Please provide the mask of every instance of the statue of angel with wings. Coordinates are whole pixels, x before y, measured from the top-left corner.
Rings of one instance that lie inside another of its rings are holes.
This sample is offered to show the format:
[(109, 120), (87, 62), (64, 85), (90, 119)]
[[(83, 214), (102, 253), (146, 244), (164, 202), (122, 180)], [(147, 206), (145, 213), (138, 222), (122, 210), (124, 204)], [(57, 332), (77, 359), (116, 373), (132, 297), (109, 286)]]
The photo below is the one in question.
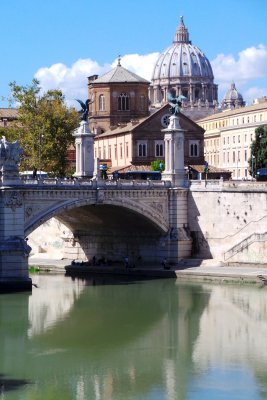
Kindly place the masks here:
[(78, 99), (76, 99), (77, 103), (78, 101), (82, 108), (80, 111), (77, 112), (80, 114), (80, 120), (83, 121), (87, 121), (89, 110), (89, 103), (92, 102), (88, 99), (84, 102)]
[(169, 92), (167, 98), (169, 105), (170, 103), (171, 109), (170, 107), (170, 112), (175, 115), (179, 115), (178, 114), (182, 105), (182, 101), (187, 100), (187, 99), (185, 96), (181, 95), (177, 97), (173, 97)]

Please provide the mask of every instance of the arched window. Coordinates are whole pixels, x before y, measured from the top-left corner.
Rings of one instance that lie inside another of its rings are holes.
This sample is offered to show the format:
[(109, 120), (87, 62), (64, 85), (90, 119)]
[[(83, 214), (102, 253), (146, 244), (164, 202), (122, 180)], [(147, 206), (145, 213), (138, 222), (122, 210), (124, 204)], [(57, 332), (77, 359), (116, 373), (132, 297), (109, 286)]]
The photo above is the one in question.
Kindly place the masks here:
[(147, 155), (147, 142), (142, 140), (137, 142), (137, 155), (140, 157), (146, 157)]
[(189, 143), (189, 153), (190, 157), (198, 157), (199, 155), (199, 141), (197, 140), (190, 140)]
[(158, 157), (163, 157), (164, 155), (164, 141), (155, 141), (155, 156)]
[(118, 98), (118, 110), (121, 111), (128, 111), (129, 109), (129, 95), (125, 93), (121, 93), (119, 97)]
[(105, 98), (103, 94), (102, 93), (99, 97), (99, 111), (105, 111)]

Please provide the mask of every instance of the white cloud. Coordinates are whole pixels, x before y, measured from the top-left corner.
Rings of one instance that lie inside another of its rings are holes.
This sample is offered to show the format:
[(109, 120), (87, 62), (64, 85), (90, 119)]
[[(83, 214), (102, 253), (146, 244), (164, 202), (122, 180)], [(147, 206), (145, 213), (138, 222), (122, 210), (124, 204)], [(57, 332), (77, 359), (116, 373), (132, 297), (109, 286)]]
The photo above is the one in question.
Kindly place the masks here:
[(217, 82), (246, 81), (260, 78), (267, 77), (267, 49), (264, 45), (260, 45), (257, 47), (251, 47), (244, 50), (239, 53), (237, 60), (233, 55), (229, 55), (219, 54), (211, 63), (213, 70), (214, 75)]
[[(153, 69), (158, 58), (160, 54), (161, 53), (154, 52), (156, 53), (145, 54), (147, 55), (130, 54), (126, 55), (121, 58), (121, 65), (127, 69), (148, 80), (149, 81), (151, 81), (152, 73), (153, 73)], [(117, 64), (117, 60), (112, 63), (112, 67), (115, 67)]]
[[(99, 65), (97, 62), (90, 59), (80, 59), (69, 67), (61, 63), (55, 64), (49, 67), (45, 67), (41, 68), (36, 72), (35, 76), (40, 82), (41, 87), (44, 92), (50, 89), (61, 89), (65, 96), (67, 103), (69, 104), (77, 105), (74, 99), (78, 98), (84, 100), (88, 97), (87, 86), (87, 77), (94, 74), (101, 75), (113, 68), (117, 65), (118, 59), (114, 60), (111, 64)], [(121, 65), (127, 69), (150, 81), (154, 65), (160, 53), (152, 53), (145, 55), (131, 54), (123, 56), (121, 59)]]
[(45, 67), (41, 68), (36, 72), (35, 76), (40, 82), (41, 87), (44, 92), (50, 89), (60, 89), (65, 96), (68, 104), (78, 105), (77, 104), (74, 99), (78, 98), (84, 100), (88, 97), (87, 86), (87, 77), (94, 74), (102, 75), (112, 67), (108, 64), (101, 66), (96, 62), (90, 59), (79, 59), (70, 67), (65, 66), (67, 65), (61, 63), (55, 64), (49, 67)]
[(248, 104), (252, 103), (254, 99), (262, 97), (267, 96), (267, 88), (251, 87), (249, 89), (245, 90), (243, 94), (242, 94), (244, 99), (247, 103)]
[[(236, 82), (236, 87), (242, 94), (245, 101), (250, 102), (255, 98), (263, 95), (267, 95), (267, 49), (263, 44), (256, 47), (251, 47), (241, 51), (237, 57), (231, 55), (219, 54), (211, 63), (215, 79), (215, 83), (219, 84), (219, 97), (221, 99), (229, 88), (232, 81)], [(78, 98), (84, 100), (88, 97), (87, 86), (87, 77), (94, 74), (101, 75), (116, 66), (118, 61), (117, 59), (112, 62), (100, 65), (97, 61), (89, 59), (80, 59), (70, 66), (60, 63), (47, 67), (40, 68), (36, 73), (35, 76), (40, 82), (43, 91), (56, 88), (61, 89), (65, 96), (67, 103), (79, 107), (74, 99)], [(153, 72), (153, 68), (160, 54), (155, 52), (143, 55), (135, 54), (124, 55), (121, 59), (121, 65), (127, 69), (150, 81)], [(260, 78), (263, 82), (252, 82)]]

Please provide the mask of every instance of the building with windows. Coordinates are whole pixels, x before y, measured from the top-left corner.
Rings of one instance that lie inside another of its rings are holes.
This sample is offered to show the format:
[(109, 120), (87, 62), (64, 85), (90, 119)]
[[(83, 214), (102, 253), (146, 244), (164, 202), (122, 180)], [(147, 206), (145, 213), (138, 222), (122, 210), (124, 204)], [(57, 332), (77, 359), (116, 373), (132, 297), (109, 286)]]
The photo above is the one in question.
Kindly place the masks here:
[[(262, 98), (254, 101), (253, 105), (244, 107), (244, 106), (237, 108), (227, 109), (197, 121), (198, 124), (205, 130), (204, 141), (204, 151), (205, 159), (209, 164), (219, 168), (231, 170), (233, 179), (251, 179), (251, 175), (249, 167), (249, 160), (251, 157), (250, 145), (255, 138), (255, 129), (262, 125), (267, 124), (267, 98)], [(256, 172), (257, 167), (254, 163), (253, 168)]]
[(214, 112), (218, 105), (218, 87), (214, 82), (214, 78), (212, 68), (208, 59), (202, 51), (189, 40), (189, 32), (183, 21), (183, 17), (180, 17), (180, 22), (177, 28), (173, 42), (159, 57), (154, 67), (150, 89), (150, 100), (153, 107), (158, 108), (167, 103), (167, 97), (169, 92), (174, 96), (184, 95), (188, 100), (183, 102), (183, 113), (194, 120), (204, 117)]
[[(95, 136), (94, 149), (94, 154), (95, 158), (99, 158), (101, 163), (107, 163), (111, 171), (122, 169), (131, 166), (131, 170), (149, 170), (152, 161), (159, 160), (164, 160), (164, 132), (161, 130), (167, 127), (170, 114), (169, 110), (170, 106), (167, 104), (152, 114), (138, 120), (134, 119), (124, 123), (120, 123), (116, 126), (112, 126), (109, 130)], [(184, 149), (185, 157), (185, 165), (195, 165), (204, 164), (204, 150), (203, 146), (204, 130), (193, 121), (184, 115), (180, 113), (180, 125), (185, 131)]]
[(131, 120), (143, 118), (149, 115), (149, 107), (148, 88), (150, 83), (146, 80), (121, 66), (120, 57), (117, 66), (113, 69), (100, 77), (94, 75), (88, 78), (88, 87), (90, 103), (89, 106), (89, 121), (91, 130), (97, 133), (102, 133), (119, 124), (123, 124)]
[[(120, 58), (116, 67), (101, 77), (95, 76), (88, 78), (88, 83), (90, 103), (89, 108), (89, 119), (90, 129), (95, 133), (94, 146), (94, 156), (99, 159), (101, 163), (107, 163), (110, 171), (128, 167), (135, 169), (149, 169), (152, 161), (159, 160), (164, 160), (164, 134), (161, 130), (168, 126), (170, 114), (170, 106), (167, 104), (151, 113), (149, 109), (149, 82), (121, 66)], [(204, 164), (204, 130), (181, 113), (180, 120), (181, 127), (186, 130), (184, 143), (185, 149), (185, 164)]]

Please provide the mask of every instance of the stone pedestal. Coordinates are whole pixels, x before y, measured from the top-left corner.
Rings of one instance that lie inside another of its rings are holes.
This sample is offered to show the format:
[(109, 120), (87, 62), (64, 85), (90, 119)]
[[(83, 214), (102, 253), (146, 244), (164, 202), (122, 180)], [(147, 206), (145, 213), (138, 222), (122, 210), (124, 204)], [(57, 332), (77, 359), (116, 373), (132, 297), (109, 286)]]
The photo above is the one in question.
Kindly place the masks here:
[(173, 115), (170, 117), (169, 126), (165, 129), (161, 131), (165, 133), (164, 139), (165, 145), (165, 170), (162, 174), (162, 180), (171, 181), (173, 187), (185, 187), (184, 155), (184, 129), (182, 129), (180, 125), (178, 115)]
[(190, 257), (191, 253), (192, 241), (188, 229), (187, 202), (187, 197), (188, 191), (185, 187), (186, 179), (184, 168), (184, 129), (181, 128), (179, 121), (179, 117), (176, 115), (171, 115), (168, 127), (162, 131), (165, 133), (164, 139), (165, 145), (165, 170), (162, 174), (162, 180), (170, 181), (172, 186), (169, 190), (169, 221), (170, 227), (166, 243), (167, 255), (167, 259), (174, 264), (181, 259)]
[(94, 169), (94, 134), (90, 130), (88, 122), (82, 120), (79, 127), (74, 132), (76, 151), (76, 170), (74, 176), (79, 177), (85, 177), (92, 178)]

